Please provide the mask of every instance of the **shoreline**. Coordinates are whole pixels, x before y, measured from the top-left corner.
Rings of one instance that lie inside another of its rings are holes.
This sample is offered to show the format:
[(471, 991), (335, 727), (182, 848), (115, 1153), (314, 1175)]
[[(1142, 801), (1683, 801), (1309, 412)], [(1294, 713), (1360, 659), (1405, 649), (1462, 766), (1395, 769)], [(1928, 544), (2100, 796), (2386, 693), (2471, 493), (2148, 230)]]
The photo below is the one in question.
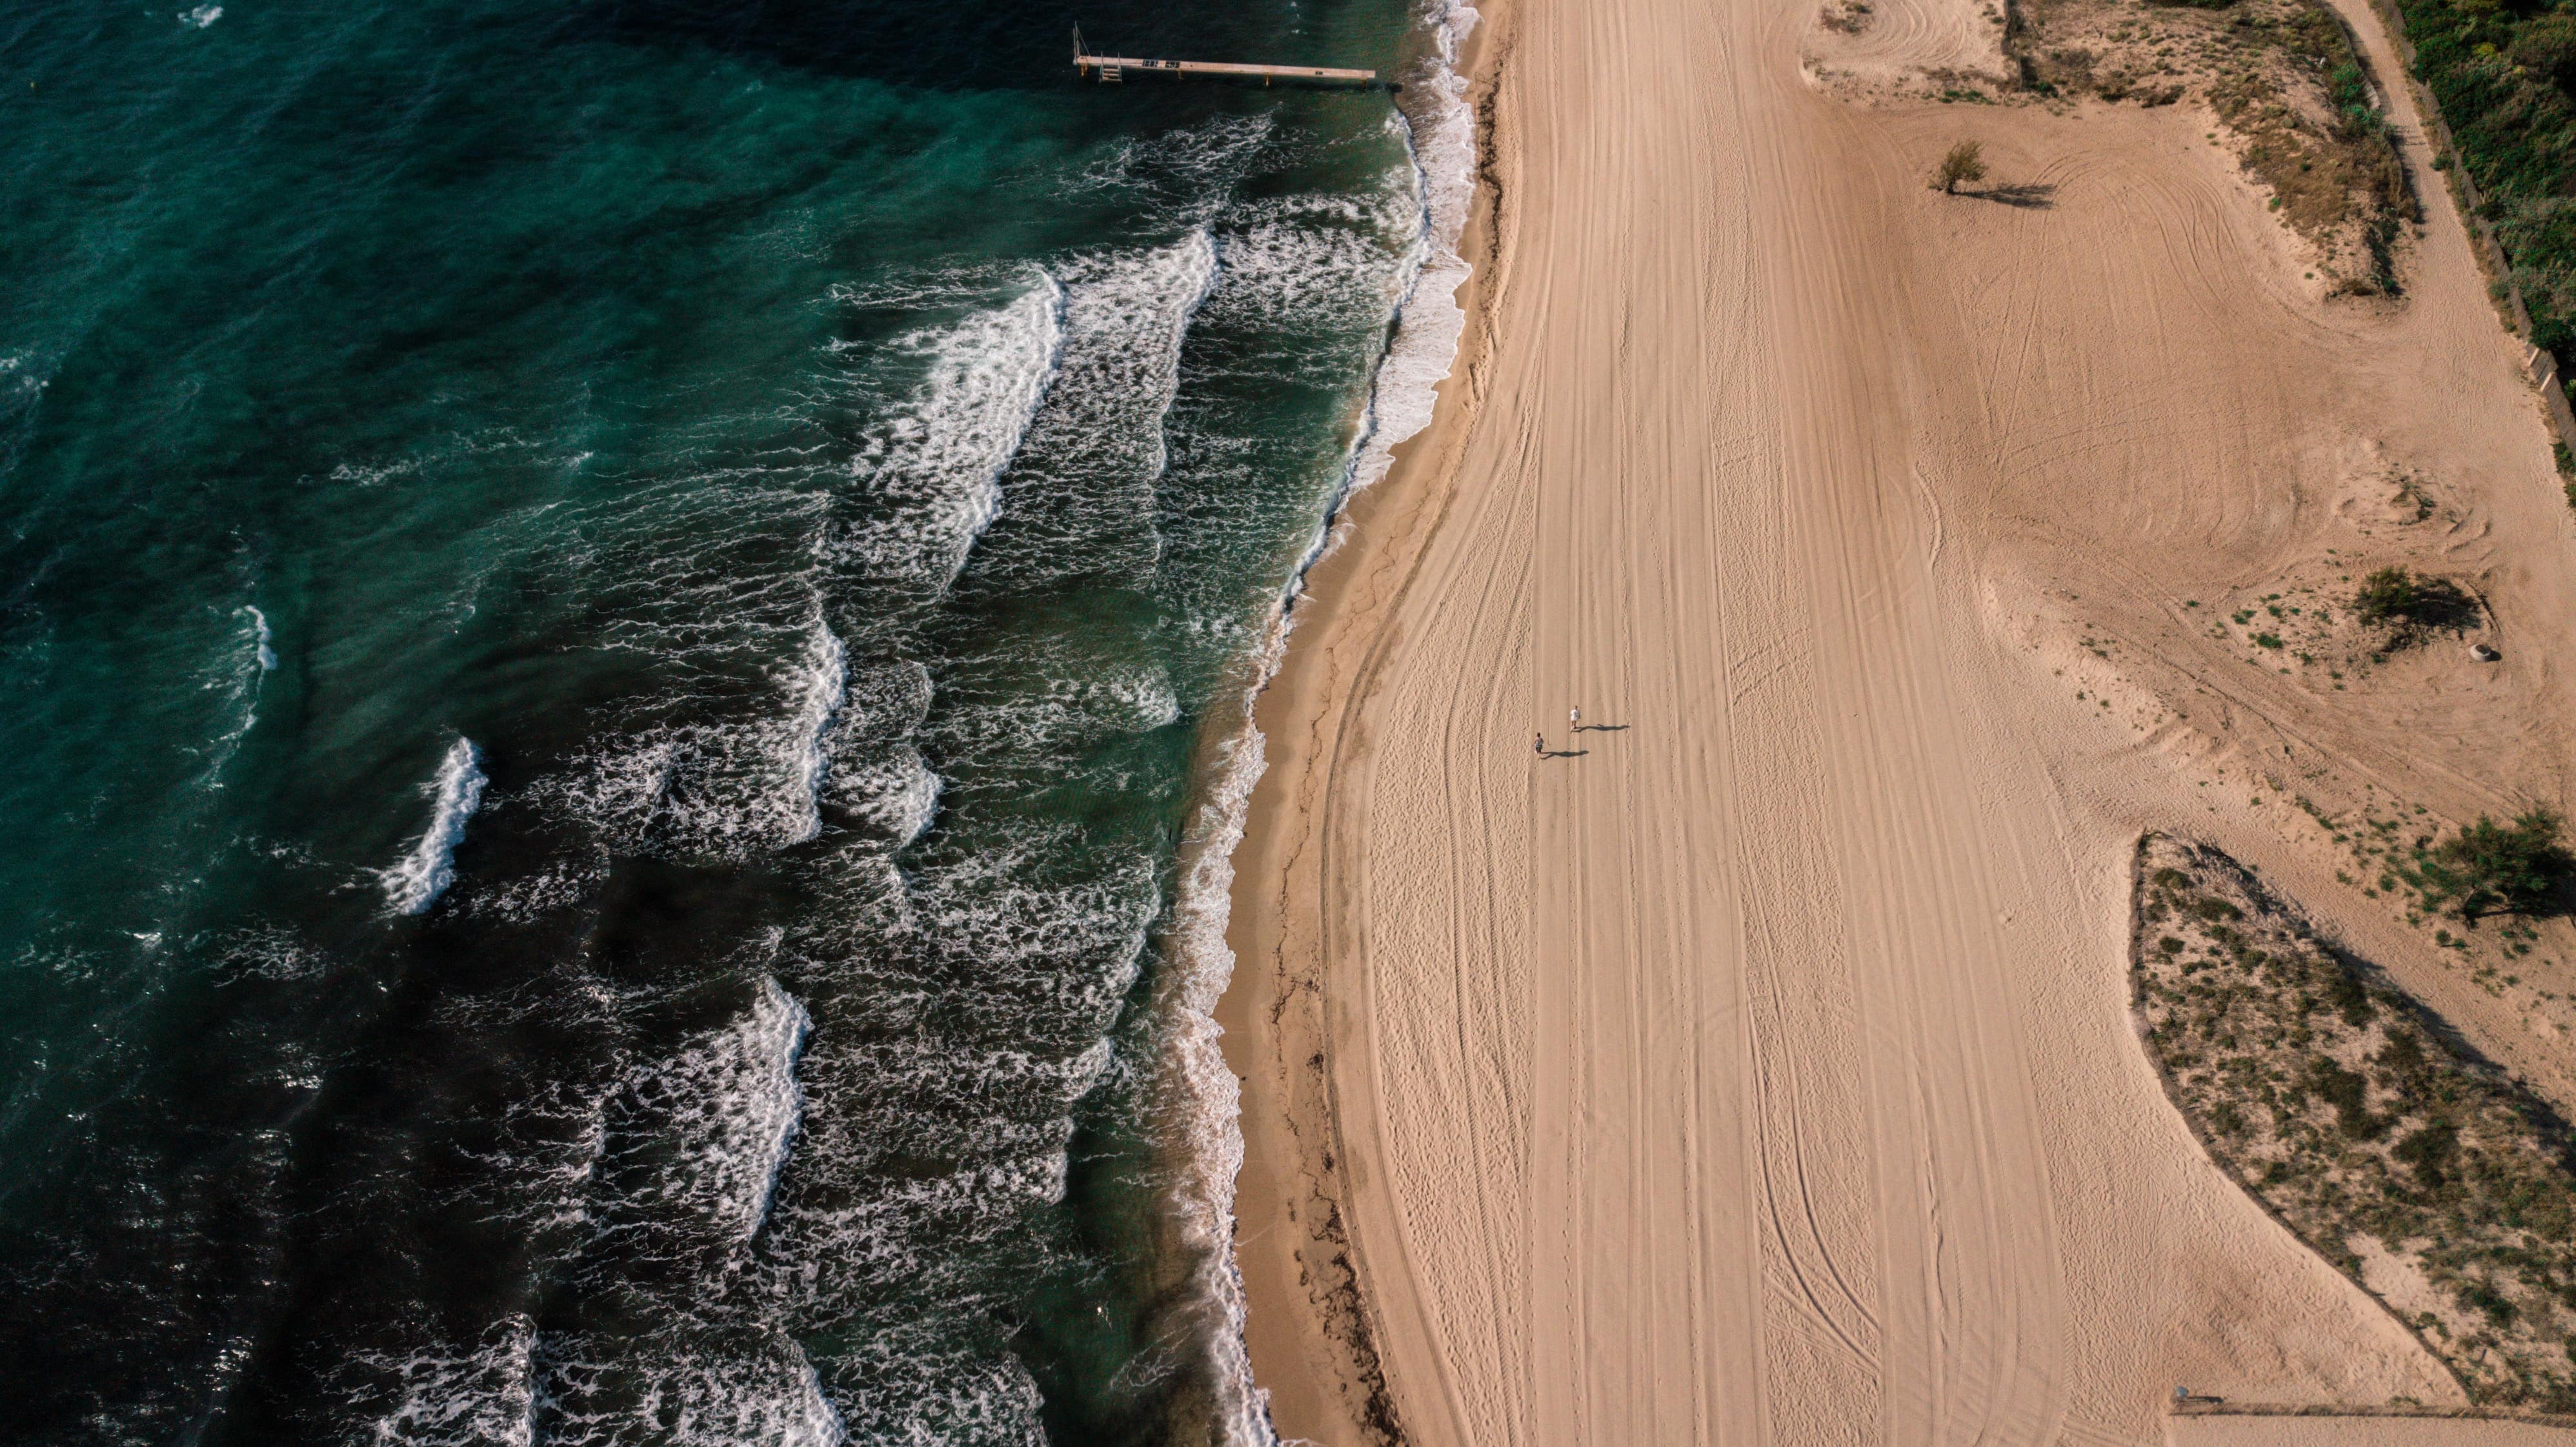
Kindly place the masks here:
[(1323, 1015), (1323, 811), (1311, 806), (1337, 755), (1352, 745), (1346, 712), (1381, 632), (1449, 498), (1478, 412), (1479, 374), (1491, 354), (1493, 303), (1508, 274), (1507, 167), (1494, 144), (1495, 101), (1519, 0), (1484, 0), (1456, 63), (1474, 121), (1473, 193), (1455, 253), (1472, 268), (1456, 296), (1465, 321), (1449, 371), (1435, 387), (1431, 419), (1418, 434), (1394, 446), (1387, 476), (1349, 497), (1293, 603), (1294, 634), (1254, 703), (1251, 722), (1266, 757), (1235, 848), (1225, 936), (1236, 966), (1214, 1013), (1227, 1066), (1240, 1082), (1241, 1165), (1234, 1193), (1235, 1257), (1245, 1309), (1244, 1338), (1253, 1377), (1281, 1440), (1336, 1444), (1403, 1440), (1377, 1357), (1371, 1311), (1357, 1284), (1354, 1244), (1340, 1209), (1343, 1161), (1328, 1061), (1335, 1031)]

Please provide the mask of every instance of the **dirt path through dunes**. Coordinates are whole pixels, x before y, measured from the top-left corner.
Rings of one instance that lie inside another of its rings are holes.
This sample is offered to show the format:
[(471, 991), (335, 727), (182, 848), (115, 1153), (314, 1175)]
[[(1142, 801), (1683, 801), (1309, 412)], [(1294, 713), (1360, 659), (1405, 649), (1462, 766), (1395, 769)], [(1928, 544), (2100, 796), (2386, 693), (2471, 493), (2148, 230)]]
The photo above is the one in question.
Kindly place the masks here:
[[(2449, 812), (2555, 793), (2565, 768), (2566, 566), (2538, 413), (2438, 211), (2414, 301), (2392, 312), (2321, 301), (2266, 209), (2188, 110), (1856, 110), (1801, 84), (1804, 0), (1536, 0), (1517, 16), (1497, 112), (1503, 263), (1455, 469), (1390, 512), (1349, 597), (1300, 629), (1289, 674), (1262, 712), (1276, 758), (1241, 859), (1237, 940), (1261, 1008), (1239, 1007), (1249, 1115), (1283, 1102), (1288, 1123), (1244, 1177), (1291, 1185), (1299, 1216), (1246, 1232), (1256, 1371), (1280, 1389), (1281, 1430), (1327, 1442), (1371, 1440), (1356, 1403), (1375, 1401), (1415, 1444), (2154, 1442), (2173, 1386), (2266, 1401), (2457, 1401), (2458, 1389), (2397, 1323), (2219, 1178), (2160, 1094), (2126, 1016), (2127, 862), (2141, 827), (2212, 837), (2315, 909), (2382, 929), (2266, 771), (2330, 798), (2372, 787)], [(2208, 625), (2191, 605), (2326, 561), (2410, 547), (2487, 580), (2519, 669), (2477, 674), (2444, 662), (2339, 689)], [(1277, 1325), (1336, 1292), (1328, 1267), (1355, 1262), (1375, 1385), (1312, 1385), (1335, 1355)], [(2421, 469), (2455, 509), (2435, 536), (2379, 527), (2362, 501), (2395, 464)], [(2021, 204), (1927, 192), (1929, 162), (1960, 135), (1977, 135)], [(2438, 975), (2429, 946), (2386, 920), (2378, 957)]]

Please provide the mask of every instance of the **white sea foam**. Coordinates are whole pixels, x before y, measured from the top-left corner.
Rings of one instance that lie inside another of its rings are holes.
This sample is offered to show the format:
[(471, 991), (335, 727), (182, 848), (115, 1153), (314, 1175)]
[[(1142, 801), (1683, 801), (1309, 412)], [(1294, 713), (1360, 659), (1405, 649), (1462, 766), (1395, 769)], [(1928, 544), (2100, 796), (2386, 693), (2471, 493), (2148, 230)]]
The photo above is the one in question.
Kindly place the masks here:
[(550, 859), (537, 871), (507, 879), (489, 880), (451, 904), (471, 914), (517, 922), (532, 921), (556, 910), (571, 907), (592, 896), (610, 875), (610, 859), (605, 849), (578, 849)]
[(204, 4), (177, 15), (178, 23), (188, 27), (202, 30), (219, 20), (225, 11), (220, 5)]
[(819, 604), (813, 630), (793, 692), (797, 706), (790, 725), (796, 748), (794, 776), (802, 797), (796, 802), (801, 815), (790, 843), (810, 839), (820, 832), (819, 807), (829, 763), (826, 745), (834, 717), (842, 706), (847, 686), (847, 659), (844, 644), (821, 618)]
[(874, 1041), (849, 1053), (853, 1060), (864, 1058), (871, 1088), (900, 1089), (945, 1085), (971, 1079), (981, 1087), (1006, 1087), (1014, 1098), (1025, 1101), (1045, 1101), (1068, 1107), (1089, 1093), (1109, 1070), (1114, 1053), (1113, 1043), (1105, 1037), (1070, 1058), (1049, 1056), (1026, 1049), (979, 1047), (935, 1036)]
[[(1140, 858), (1087, 883), (1052, 887), (1030, 883), (1032, 857), (1043, 846), (1033, 841), (1027, 851), (1005, 848), (986, 851), (916, 874), (908, 926), (917, 944), (971, 960), (987, 970), (1023, 972), (1035, 964), (1046, 1009), (1039, 1018), (1087, 1040), (1107, 1034), (1128, 989), (1134, 984), (1160, 899), (1151, 866)], [(1063, 961), (1099, 962), (1097, 974), (1063, 970)]]
[(903, 413), (871, 434), (852, 470), (875, 489), (883, 514), (834, 541), (828, 551), (873, 570), (922, 580), (943, 589), (955, 581), (976, 539), (999, 511), (1000, 481), (1052, 380), (1063, 329), (1063, 288), (1050, 276), (1040, 272), (1015, 299), (945, 329), (913, 333), (897, 344), (927, 361), (926, 374)]
[(486, 785), (476, 746), (461, 736), (449, 748), (428, 790), (434, 802), (430, 823), (407, 857), (380, 876), (389, 903), (396, 914), (422, 914), (453, 881), (453, 853), (466, 832), (467, 822), (479, 805)]
[(1208, 1340), (1220, 1397), (1218, 1406), (1228, 1447), (1253, 1447), (1278, 1441), (1269, 1421), (1267, 1392), (1254, 1381), (1244, 1340), (1245, 1306), (1233, 1242), (1234, 1185), (1243, 1161), (1239, 1082), (1223, 1058), (1214, 1012), (1232, 977), (1235, 957), (1226, 938), (1236, 848), (1243, 834), (1249, 799), (1265, 768), (1265, 741), (1252, 720), (1252, 700), (1278, 667), (1289, 631), (1284, 613), (1275, 617), (1253, 669), (1257, 682), (1245, 691), (1240, 729), (1222, 748), (1205, 796), (1192, 822), (1183, 872), (1175, 894), (1172, 934), (1176, 967), (1164, 1019), (1170, 1021), (1171, 1113), (1185, 1135), (1183, 1172), (1173, 1186), (1177, 1218), (1196, 1262), (1199, 1296), (1215, 1319)]
[[(831, 889), (828, 906), (801, 921), (780, 955), (802, 975), (830, 979), (836, 997), (866, 999), (865, 1029), (823, 1037), (798, 1066), (810, 1099), (810, 1124), (781, 1189), (763, 1249), (807, 1323), (875, 1334), (886, 1299), (989, 1292), (980, 1260), (1028, 1251), (1029, 1211), (1064, 1199), (1076, 1102), (1100, 1087), (1119, 1059), (1109, 1033), (1136, 978), (1159, 903), (1158, 868), (1142, 853), (1080, 883), (1039, 884), (1035, 878), (1079, 836), (1079, 825), (1029, 823), (1025, 837), (923, 865), (871, 904)], [(956, 1398), (947, 1368), (888, 1361), (889, 1374), (844, 1363), (834, 1378), (857, 1435), (869, 1440), (1019, 1441), (1009, 1413), (952, 1436), (931, 1431), (957, 1405), (986, 1400), (979, 1391)], [(887, 1382), (927, 1373), (945, 1406), (915, 1405), (886, 1396)], [(953, 1163), (937, 1175), (915, 1174), (927, 1160)]]
[(1039, 1153), (980, 1162), (939, 1176), (869, 1179), (862, 1190), (830, 1200), (802, 1199), (780, 1207), (780, 1232), (794, 1237), (798, 1250), (788, 1263), (809, 1297), (821, 1302), (860, 1296), (898, 1286), (917, 1286), (924, 1273), (941, 1270), (940, 1257), (967, 1243), (1027, 1230), (1028, 1209), (1062, 1202), (1068, 1178), (1068, 1160), (1060, 1141)]
[(329, 968), (329, 956), (305, 944), (298, 936), (282, 925), (266, 924), (242, 929), (220, 942), (220, 965), (215, 978), (225, 983), (249, 979), (285, 982), (313, 978)]
[(622, 1221), (703, 1225), (728, 1242), (747, 1242), (762, 1225), (804, 1101), (795, 1073), (796, 1056), (811, 1026), (807, 1011), (772, 980), (765, 980), (749, 1011), (693, 1041), (676, 1056), (636, 1066), (610, 1110), (609, 1130), (611, 1161), (632, 1167), (611, 1212)]
[(1047, 1447), (1040, 1416), (1043, 1397), (1026, 1367), (1009, 1351), (962, 1349), (938, 1330), (912, 1321), (878, 1322), (849, 1343), (836, 1378), (845, 1385), (844, 1415), (852, 1440), (887, 1447)]
[(905, 660), (870, 666), (852, 675), (838, 733), (851, 738), (905, 738), (917, 731), (928, 714), (934, 690), (927, 667), (918, 661)]
[(1055, 678), (944, 716), (932, 730), (939, 742), (950, 749), (986, 757), (998, 754), (1057, 755), (1080, 745), (1120, 735), (1150, 732), (1176, 722), (1181, 716), (1180, 702), (1168, 673), (1159, 663), (1139, 666), (1102, 666), (1081, 676)]
[(264, 673), (274, 671), (279, 661), (273, 649), (271, 629), (265, 614), (256, 605), (244, 605), (244, 610), (249, 616), (254, 626), (255, 658), (260, 671)]
[(1124, 139), (1087, 165), (1067, 193), (1120, 201), (1170, 225), (1204, 225), (1277, 137), (1277, 115), (1265, 112), (1250, 115), (1218, 116), (1199, 126), (1178, 128), (1155, 136)]
[(1418, 178), (1421, 221), (1412, 280), (1399, 304), (1397, 331), (1373, 385), (1368, 427), (1351, 483), (1353, 491), (1378, 482), (1392, 465), (1392, 448), (1418, 434), (1431, 421), (1437, 386), (1451, 370), (1466, 319), (1456, 294), (1473, 270), (1456, 250), (1472, 204), (1476, 170), (1474, 119), (1465, 78), (1455, 71), (1457, 53), (1479, 18), (1475, 8), (1458, 0), (1433, 0), (1427, 18), (1433, 27), (1438, 57), (1421, 85), (1433, 102), (1416, 116), (1400, 111)]
[(765, 1341), (744, 1342), (739, 1328), (725, 1335), (732, 1350), (717, 1354), (700, 1340), (549, 1338), (543, 1345), (545, 1370), (535, 1410), (545, 1441), (558, 1447), (617, 1447), (646, 1442), (682, 1447), (838, 1447), (849, 1438), (841, 1419), (824, 1393), (819, 1375), (794, 1341), (772, 1331)]
[(1014, 577), (1054, 575), (1070, 569), (1113, 570), (1140, 577), (1160, 556), (1154, 523), (1155, 488), (1168, 463), (1164, 424), (1178, 389), (1182, 347), (1191, 316), (1207, 295), (1217, 272), (1216, 244), (1202, 225), (1168, 246), (1074, 257), (1054, 272), (1063, 291), (1062, 334), (1054, 376), (1004, 481), (1016, 516), (1029, 520), (1020, 550), (1003, 562)]
[[(1253, 700), (1276, 672), (1293, 624), (1292, 608), (1330, 535), (1319, 531), (1270, 622), (1249, 672), (1238, 733), (1222, 748), (1193, 825), (1174, 905), (1174, 1007), (1162, 1016), (1172, 1022), (1172, 1105), (1187, 1134), (1186, 1171), (1174, 1188), (1176, 1212), (1197, 1259), (1200, 1297), (1216, 1320), (1210, 1343), (1226, 1440), (1235, 1447), (1264, 1447), (1279, 1441), (1268, 1416), (1268, 1394), (1254, 1380), (1244, 1339), (1243, 1285), (1234, 1254), (1234, 1183), (1243, 1161), (1239, 1083), (1223, 1059), (1213, 1012), (1232, 976), (1235, 958), (1226, 941), (1235, 848), (1242, 836), (1249, 798), (1264, 769), (1264, 741), (1253, 720)], [(1419, 230), (1396, 307), (1396, 334), (1377, 370), (1367, 416), (1345, 477), (1342, 496), (1380, 480), (1391, 464), (1391, 449), (1428, 425), (1436, 387), (1452, 366), (1465, 318), (1454, 293), (1471, 272), (1455, 250), (1472, 198), (1475, 166), (1473, 116), (1454, 60), (1478, 13), (1460, 0), (1430, 0), (1423, 17), (1434, 33), (1436, 52), (1412, 91), (1431, 104), (1405, 124), (1415, 168)]]
[(596, 742), (555, 773), (531, 782), (512, 797), (590, 829), (607, 849), (681, 857), (741, 859), (803, 843), (821, 832), (820, 802), (834, 794), (830, 778), (846, 757), (843, 737), (852, 684), (847, 646), (828, 624), (815, 579), (790, 573), (784, 586), (756, 577), (729, 597), (690, 596), (687, 601), (720, 621), (630, 630), (639, 649), (648, 636), (670, 674), (697, 689), (652, 702), (654, 711), (695, 709), (698, 718), (650, 720)]
[(668, 794), (678, 755), (678, 742), (666, 732), (637, 739), (611, 739), (574, 760), (566, 771), (533, 782), (512, 799), (549, 808), (572, 821), (591, 827), (611, 849), (643, 849), (655, 815)]
[[(1249, 202), (1230, 211), (1221, 247), (1223, 277), (1206, 302), (1209, 318), (1251, 333), (1329, 329), (1359, 336), (1377, 336), (1412, 278), (1421, 220), (1416, 176), (1409, 165), (1389, 172), (1379, 193), (1363, 201), (1337, 196), (1294, 196)], [(1318, 382), (1339, 382), (1345, 364), (1338, 353), (1326, 352), (1313, 359)]]
[(372, 1399), (393, 1398), (372, 1413), (358, 1439), (382, 1447), (523, 1447), (533, 1442), (535, 1323), (526, 1315), (514, 1315), (494, 1324), (478, 1341), (462, 1346), (443, 1344), (400, 1356), (372, 1352), (356, 1354), (347, 1372)]
[(204, 762), (196, 776), (199, 786), (210, 791), (222, 791), (231, 759), (258, 721), (257, 704), (262, 682), (276, 664), (266, 618), (257, 607), (245, 604), (233, 611), (232, 619), (247, 617), (251, 629), (242, 639), (246, 649), (216, 655), (200, 685), (202, 690), (221, 695), (236, 712), (229, 727), (214, 737), (202, 756)]
[[(491, 1220), (508, 1222), (523, 1240), (572, 1249), (592, 1222), (593, 1188), (606, 1148), (608, 1105), (617, 1080), (585, 1074), (549, 1080), (526, 1097), (509, 1103), (496, 1125), (494, 1139), (485, 1149), (459, 1147), (459, 1154), (486, 1169), (453, 1197), (454, 1204)], [(573, 993), (571, 1014), (600, 1018), (608, 1014), (606, 992), (595, 985)], [(565, 993), (549, 995), (549, 1005), (565, 1004)]]
[(828, 797), (835, 806), (853, 816), (854, 820), (898, 849), (910, 845), (924, 833), (936, 815), (943, 781), (929, 768), (917, 746), (907, 741), (896, 745), (882, 756), (835, 764)]

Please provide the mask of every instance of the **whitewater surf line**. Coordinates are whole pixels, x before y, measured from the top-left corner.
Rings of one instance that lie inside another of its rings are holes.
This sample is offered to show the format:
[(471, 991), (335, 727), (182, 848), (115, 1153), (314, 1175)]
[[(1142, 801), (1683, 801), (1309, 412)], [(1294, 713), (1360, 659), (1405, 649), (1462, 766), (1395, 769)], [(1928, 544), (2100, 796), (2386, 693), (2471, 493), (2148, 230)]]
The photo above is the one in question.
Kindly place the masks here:
[(1353, 438), (1339, 483), (1277, 599), (1250, 662), (1235, 733), (1217, 746), (1210, 778), (1190, 826), (1171, 928), (1176, 947), (1173, 1084), (1189, 1134), (1184, 1150), (1189, 1172), (1175, 1192), (1175, 1208), (1201, 1262), (1196, 1289), (1217, 1323), (1209, 1343), (1220, 1386), (1220, 1425), (1227, 1447), (1271, 1447), (1280, 1441), (1249, 1359), (1243, 1277), (1235, 1253), (1235, 1185), (1244, 1161), (1240, 1082), (1225, 1061), (1215, 1011), (1231, 981), (1237, 959), (1228, 941), (1235, 851), (1245, 832), (1250, 801), (1266, 767), (1266, 741), (1256, 721), (1255, 702), (1280, 670), (1312, 569), (1330, 550), (1349, 498), (1383, 478), (1393, 463), (1392, 449), (1429, 426), (1436, 390), (1452, 368), (1467, 316), (1455, 296), (1473, 270), (1456, 250), (1467, 221), (1475, 179), (1474, 122), (1457, 56), (1481, 16), (1463, 0), (1429, 0), (1422, 15), (1434, 38), (1428, 83), (1438, 98), (1421, 135), (1401, 108), (1396, 113), (1412, 169), (1419, 218), (1403, 284), (1393, 306), (1394, 332), (1376, 367), (1361, 428)]
[(449, 747), (429, 788), (435, 802), (430, 823), (408, 856), (381, 875), (389, 903), (398, 915), (422, 914), (453, 881), (453, 852), (464, 836), (468, 819), (479, 806), (486, 784), (477, 747), (462, 735)]

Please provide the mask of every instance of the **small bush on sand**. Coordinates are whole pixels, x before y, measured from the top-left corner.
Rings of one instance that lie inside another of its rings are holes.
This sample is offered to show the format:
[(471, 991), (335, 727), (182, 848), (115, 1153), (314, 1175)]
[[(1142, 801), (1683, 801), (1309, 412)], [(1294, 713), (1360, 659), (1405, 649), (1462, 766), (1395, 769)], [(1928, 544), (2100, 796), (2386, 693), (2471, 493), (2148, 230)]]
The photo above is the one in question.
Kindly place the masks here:
[(2416, 866), (2429, 905), (2455, 905), (2464, 919), (2499, 910), (2528, 913), (2545, 907), (2559, 887), (2576, 874), (2576, 857), (2561, 843), (2562, 821), (2552, 809), (2535, 806), (2516, 817), (2510, 825), (2499, 824), (2485, 816), (2417, 857)]
[(1929, 184), (1947, 194), (1955, 194), (1959, 185), (1984, 180), (1988, 173), (1982, 158), (1981, 142), (1973, 140), (1963, 140), (1953, 145), (1935, 169)]
[(2476, 603), (2450, 580), (2413, 573), (2401, 566), (2380, 569), (2366, 578), (2353, 599), (2356, 612), (2364, 623), (2416, 628), (2459, 627), (2475, 621), (2478, 615)]

